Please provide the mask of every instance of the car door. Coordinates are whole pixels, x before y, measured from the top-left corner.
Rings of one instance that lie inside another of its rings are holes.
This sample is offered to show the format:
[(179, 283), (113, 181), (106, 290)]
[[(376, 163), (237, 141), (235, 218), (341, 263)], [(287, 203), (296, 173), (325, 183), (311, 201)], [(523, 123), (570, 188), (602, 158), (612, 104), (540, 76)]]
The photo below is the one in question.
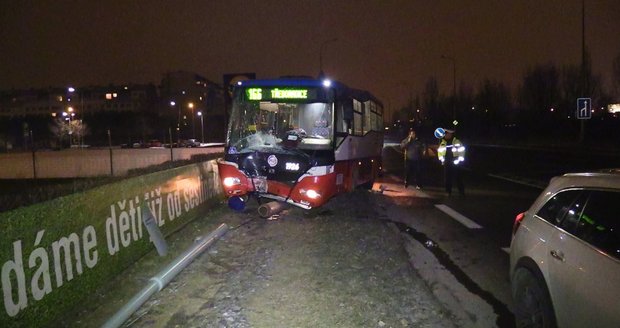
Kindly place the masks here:
[(617, 307), (620, 296), (620, 263), (618, 259), (620, 255), (619, 231), (620, 207), (620, 193), (604, 191), (589, 191), (583, 193), (572, 205), (549, 240), (548, 268), (552, 282), (549, 285), (553, 300), (559, 327), (617, 327), (620, 322), (620, 312)]

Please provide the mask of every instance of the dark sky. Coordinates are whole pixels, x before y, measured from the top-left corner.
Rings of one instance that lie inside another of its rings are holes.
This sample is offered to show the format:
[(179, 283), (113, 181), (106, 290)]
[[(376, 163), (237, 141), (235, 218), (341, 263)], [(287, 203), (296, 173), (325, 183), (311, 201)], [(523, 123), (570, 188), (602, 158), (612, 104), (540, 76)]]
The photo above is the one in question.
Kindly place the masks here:
[[(323, 1), (288, 0), (206, 1), (22, 1), (0, 0), (0, 89), (74, 85), (160, 82), (163, 72), (178, 70), (194, 71), (220, 84), (224, 73), (256, 72), (259, 78), (285, 75), (318, 75), (321, 44), (334, 38), (338, 40), (323, 44), (323, 68), (328, 75), (351, 86), (369, 90), (391, 107), (403, 106), (411, 94), (421, 92), (425, 82), (431, 76), (437, 77), (441, 92), (450, 93), (452, 89), (452, 63), (440, 56), (445, 55), (455, 57), (457, 80), (476, 86), (484, 78), (501, 81), (515, 88), (528, 66), (545, 63), (579, 64), (581, 59), (581, 0), (568, 0), (380, 1), (341, 0)], [(586, 43), (592, 55), (594, 72), (602, 77), (605, 84), (610, 86), (612, 61), (620, 52), (620, 0), (586, 0)]]

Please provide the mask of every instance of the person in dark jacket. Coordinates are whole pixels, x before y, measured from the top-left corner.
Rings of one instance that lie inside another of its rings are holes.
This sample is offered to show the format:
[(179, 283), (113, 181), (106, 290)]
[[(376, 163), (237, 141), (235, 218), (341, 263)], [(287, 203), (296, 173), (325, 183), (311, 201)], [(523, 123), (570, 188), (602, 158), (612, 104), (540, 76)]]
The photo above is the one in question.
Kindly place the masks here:
[(406, 189), (410, 185), (415, 185), (416, 189), (421, 189), (423, 184), (422, 181), (423, 158), (426, 154), (426, 145), (416, 136), (416, 132), (414, 129), (410, 129), (407, 137), (401, 141), (401, 148), (403, 149), (405, 158), (405, 172), (406, 172), (404, 185)]

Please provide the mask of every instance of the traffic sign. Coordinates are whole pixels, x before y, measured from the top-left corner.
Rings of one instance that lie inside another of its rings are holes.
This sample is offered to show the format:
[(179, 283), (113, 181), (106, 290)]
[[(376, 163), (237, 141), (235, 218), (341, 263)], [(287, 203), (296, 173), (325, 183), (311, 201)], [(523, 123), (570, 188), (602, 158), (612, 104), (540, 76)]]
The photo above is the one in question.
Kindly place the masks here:
[(592, 111), (591, 102), (591, 98), (578, 98), (577, 101), (577, 118), (580, 119), (590, 119), (591, 117)]
[(434, 136), (438, 139), (440, 139), (444, 137), (445, 135), (445, 130), (443, 128), (439, 127), (434, 132)]

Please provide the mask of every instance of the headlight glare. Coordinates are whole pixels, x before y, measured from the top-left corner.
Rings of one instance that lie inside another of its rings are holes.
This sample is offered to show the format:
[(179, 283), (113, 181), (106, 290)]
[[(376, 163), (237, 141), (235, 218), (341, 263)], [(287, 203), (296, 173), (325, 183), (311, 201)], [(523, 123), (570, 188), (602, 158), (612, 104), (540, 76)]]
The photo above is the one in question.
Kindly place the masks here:
[(224, 186), (229, 187), (231, 187), (235, 185), (239, 185), (241, 182), (239, 178), (235, 177), (225, 177), (223, 181)]

